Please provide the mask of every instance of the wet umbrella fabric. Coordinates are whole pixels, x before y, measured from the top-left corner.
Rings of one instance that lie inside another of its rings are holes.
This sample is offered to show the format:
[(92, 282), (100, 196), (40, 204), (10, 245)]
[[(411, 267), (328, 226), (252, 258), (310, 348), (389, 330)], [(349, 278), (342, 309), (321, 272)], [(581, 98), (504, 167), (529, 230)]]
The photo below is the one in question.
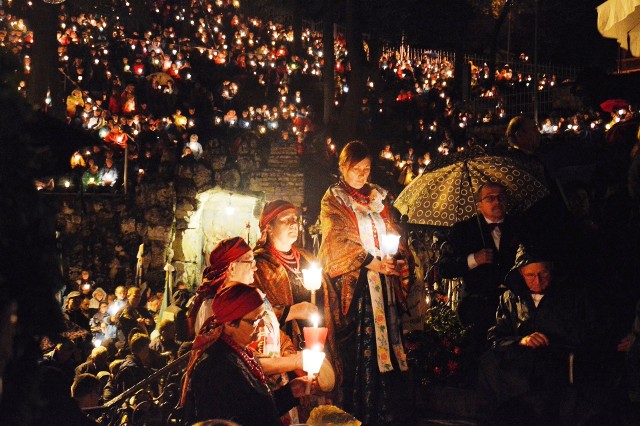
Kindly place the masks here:
[(400, 213), (407, 216), (409, 223), (436, 226), (450, 227), (476, 214), (476, 201), (473, 195), (481, 185), (488, 182), (497, 182), (505, 187), (509, 201), (509, 213), (524, 211), (549, 194), (545, 185), (514, 158), (494, 155), (483, 155), (470, 158), (459, 156), (459, 160), (427, 172), (414, 180), (400, 194), (394, 204)]

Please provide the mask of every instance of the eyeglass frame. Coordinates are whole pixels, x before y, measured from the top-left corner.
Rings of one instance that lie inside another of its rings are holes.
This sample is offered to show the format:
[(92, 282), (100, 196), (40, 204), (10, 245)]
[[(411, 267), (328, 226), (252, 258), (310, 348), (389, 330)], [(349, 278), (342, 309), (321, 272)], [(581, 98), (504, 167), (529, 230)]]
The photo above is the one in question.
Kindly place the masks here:
[(254, 328), (257, 328), (260, 324), (261, 321), (263, 321), (267, 314), (267, 313), (266, 309), (259, 317), (252, 321), (252, 320), (241, 318), (240, 321), (244, 322), (250, 325)]
[(501, 194), (493, 195), (488, 195), (482, 198), (480, 201), (485, 202), (483, 201), (492, 202), (497, 201), (502, 202), (506, 202), (507, 200), (507, 195), (503, 193), (499, 193)]

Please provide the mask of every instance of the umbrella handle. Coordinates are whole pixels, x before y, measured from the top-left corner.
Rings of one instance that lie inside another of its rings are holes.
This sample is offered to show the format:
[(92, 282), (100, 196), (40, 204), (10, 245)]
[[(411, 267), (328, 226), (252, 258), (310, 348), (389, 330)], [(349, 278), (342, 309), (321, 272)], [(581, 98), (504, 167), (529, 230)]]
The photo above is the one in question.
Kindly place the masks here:
[[(483, 247), (487, 248), (486, 240), (483, 232), (481, 219), (480, 218), (480, 214), (478, 211), (476, 202), (474, 205), (476, 212), (476, 217), (479, 228), (481, 238)], [(467, 180), (473, 195), (473, 185), (471, 179), (470, 172), (468, 166), (468, 162), (466, 159), (464, 162), (464, 166), (466, 173)], [(474, 200), (475, 202), (475, 195)]]

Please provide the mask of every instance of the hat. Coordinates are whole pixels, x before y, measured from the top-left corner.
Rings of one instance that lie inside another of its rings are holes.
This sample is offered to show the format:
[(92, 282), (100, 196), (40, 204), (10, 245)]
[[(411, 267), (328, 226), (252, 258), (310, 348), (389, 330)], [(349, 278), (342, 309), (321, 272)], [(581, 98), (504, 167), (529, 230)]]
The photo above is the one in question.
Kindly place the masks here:
[(532, 245), (528, 245), (520, 244), (517, 251), (514, 265), (512, 269), (519, 269), (530, 264), (534, 263), (551, 262), (550, 256), (545, 252)]
[(286, 210), (292, 209), (296, 209), (295, 205), (288, 201), (282, 200), (276, 200), (266, 203), (260, 216), (259, 223), (259, 227), (261, 231), (265, 229), (267, 225), (277, 217), (281, 213)]
[(505, 283), (508, 288), (512, 289), (520, 284), (524, 284), (522, 277), (519, 271), (522, 267), (535, 263), (552, 262), (550, 255), (548, 250), (543, 250), (539, 247), (531, 244), (523, 245), (525, 244), (520, 244), (516, 253), (514, 265), (505, 277)]
[(76, 298), (76, 297), (80, 297), (82, 296), (80, 292), (78, 291), (72, 291), (67, 295), (67, 299)]
[(254, 287), (243, 284), (237, 284), (226, 288), (219, 293), (214, 299), (212, 304), (214, 314), (218, 323), (223, 323), (237, 320), (242, 318), (247, 314), (256, 309), (264, 303), (263, 299), (258, 290)]

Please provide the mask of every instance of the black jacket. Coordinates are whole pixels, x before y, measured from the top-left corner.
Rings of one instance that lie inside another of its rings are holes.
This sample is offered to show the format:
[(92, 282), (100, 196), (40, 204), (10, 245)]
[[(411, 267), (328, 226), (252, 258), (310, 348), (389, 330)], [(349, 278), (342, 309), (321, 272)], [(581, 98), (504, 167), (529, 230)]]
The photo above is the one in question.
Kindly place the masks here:
[(189, 420), (194, 422), (210, 419), (222, 419), (231, 420), (245, 426), (282, 426), (279, 417), (297, 404), (297, 400), (293, 397), (289, 385), (273, 392), (263, 383), (253, 376), (240, 357), (222, 340), (218, 340), (209, 348), (205, 352), (194, 369), (191, 376), (187, 409)]
[[(517, 220), (508, 216), (500, 226), (501, 235), (500, 242), (500, 250), (496, 248), (487, 223), (484, 217), (480, 215), (482, 231), (481, 235), (477, 217), (473, 217), (457, 224), (453, 227), (449, 236), (439, 265), (442, 276), (446, 278), (463, 277), (465, 285), (465, 291), (467, 295), (491, 296), (496, 294), (498, 286), (503, 283), (506, 275), (513, 265), (519, 242), (519, 224)], [(476, 252), (484, 248), (492, 248), (496, 253), (493, 264), (482, 265), (470, 270), (467, 263), (467, 258), (469, 254)], [(482, 235), (486, 245), (483, 245)]]
[(535, 332), (540, 332), (548, 338), (550, 343), (549, 349), (562, 353), (566, 353), (578, 349), (583, 341), (586, 327), (584, 311), (584, 298), (578, 293), (572, 290), (563, 288), (558, 284), (551, 283), (537, 308), (525, 283), (511, 283), (511, 288), (501, 295), (496, 316), (496, 324), (488, 330), (488, 338), (491, 348), (498, 351), (514, 350), (519, 351), (530, 350), (518, 345), (522, 338)]

